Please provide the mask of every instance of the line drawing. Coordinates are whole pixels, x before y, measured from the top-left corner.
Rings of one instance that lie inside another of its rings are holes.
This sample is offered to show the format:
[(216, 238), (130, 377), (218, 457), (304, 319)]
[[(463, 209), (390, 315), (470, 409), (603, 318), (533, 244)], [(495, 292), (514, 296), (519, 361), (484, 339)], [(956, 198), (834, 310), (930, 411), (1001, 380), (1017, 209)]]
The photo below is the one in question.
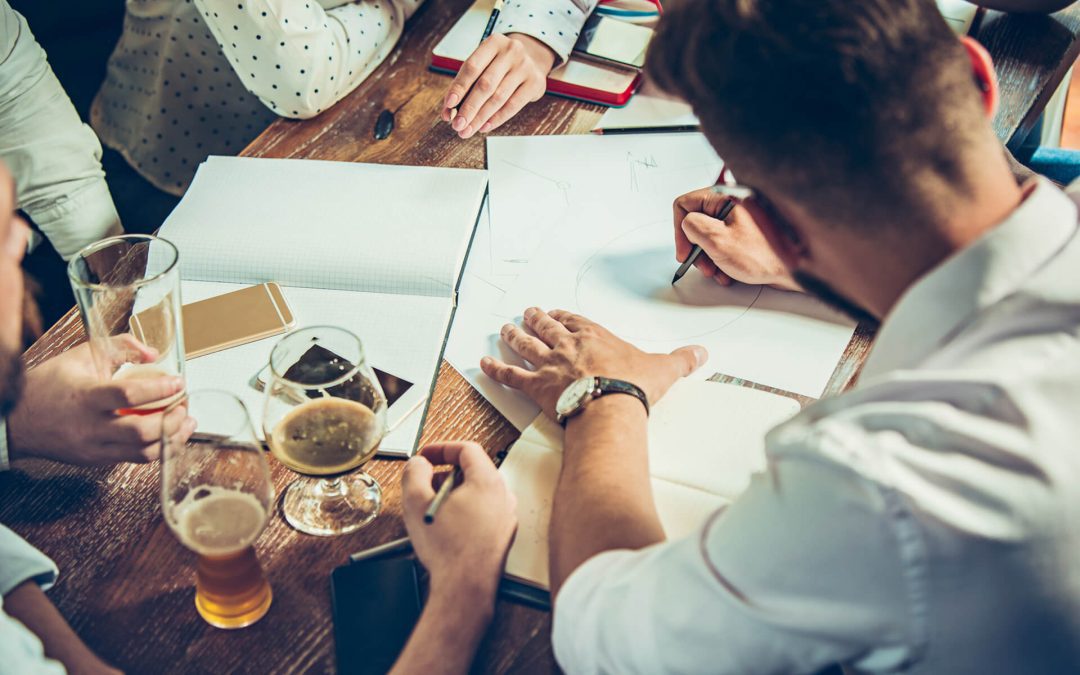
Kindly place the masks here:
[(653, 155), (649, 154), (637, 158), (632, 151), (628, 151), (626, 159), (628, 165), (630, 181), (630, 190), (636, 192), (640, 192), (639, 173), (638, 175), (639, 167), (643, 169), (654, 169), (659, 168), (659, 164)]
[(524, 172), (554, 184), (556, 188), (560, 191), (567, 206), (570, 206), (569, 192), (572, 188), (572, 184), (568, 181), (551, 178), (542, 174), (514, 163), (503, 159), (503, 163)]
[[(669, 229), (666, 222), (658, 221), (630, 229), (609, 240), (588, 257), (579, 269), (575, 277), (574, 300), (577, 311), (587, 316), (591, 313), (583, 299), (583, 291), (587, 288), (585, 284), (586, 277), (596, 269), (597, 265), (610, 249), (622, 240), (638, 235), (642, 231), (660, 227)], [(630, 334), (634, 332), (621, 329), (614, 332), (624, 339), (651, 341), (690, 340), (703, 338), (729, 328), (747, 314), (756, 305), (764, 290), (764, 286), (757, 286), (747, 304), (732, 316), (727, 317), (720, 324), (701, 331), (691, 331), (687, 334), (675, 337), (667, 336), (660, 337), (644, 334)], [(658, 280), (658, 288), (668, 281), (667, 276)], [(640, 273), (641, 269), (632, 269), (629, 273)], [(736, 309), (738, 305), (732, 305), (732, 311)]]

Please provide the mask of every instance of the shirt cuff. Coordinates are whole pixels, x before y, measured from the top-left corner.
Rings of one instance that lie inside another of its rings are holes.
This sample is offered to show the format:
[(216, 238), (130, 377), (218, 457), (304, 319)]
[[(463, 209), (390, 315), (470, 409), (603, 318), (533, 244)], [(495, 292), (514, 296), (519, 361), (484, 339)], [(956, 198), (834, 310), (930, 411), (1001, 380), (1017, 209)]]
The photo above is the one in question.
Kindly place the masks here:
[(27, 209), (28, 214), (47, 237), (64, 260), (68, 260), (83, 247), (107, 237), (122, 234), (123, 230), (109, 190), (103, 179), (93, 181), (44, 209)]
[(561, 0), (556, 2), (544, 3), (519, 3), (512, 6), (508, 4), (500, 14), (495, 30), (502, 34), (518, 33), (531, 36), (551, 48), (557, 55), (556, 68), (567, 61), (588, 15), (582, 11), (576, 3), (570, 0)]
[(0, 596), (6, 595), (16, 587), (29, 580), (36, 582), (45, 590), (52, 586), (58, 575), (58, 569), (53, 561), (5, 526), (0, 525)]

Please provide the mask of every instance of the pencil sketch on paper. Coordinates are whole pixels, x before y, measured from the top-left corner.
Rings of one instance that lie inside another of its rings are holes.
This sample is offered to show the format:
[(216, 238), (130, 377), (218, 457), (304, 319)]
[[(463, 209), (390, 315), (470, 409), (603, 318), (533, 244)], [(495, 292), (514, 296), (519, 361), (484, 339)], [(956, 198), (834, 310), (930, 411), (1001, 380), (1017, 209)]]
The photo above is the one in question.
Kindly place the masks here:
[(626, 339), (652, 342), (693, 340), (714, 334), (734, 324), (750, 310), (762, 295), (763, 287), (738, 284), (726, 288), (700, 275), (689, 275), (677, 286), (672, 286), (670, 280), (673, 263), (669, 222), (656, 221), (621, 234), (603, 245), (581, 265), (576, 275), (574, 295), (577, 310)]

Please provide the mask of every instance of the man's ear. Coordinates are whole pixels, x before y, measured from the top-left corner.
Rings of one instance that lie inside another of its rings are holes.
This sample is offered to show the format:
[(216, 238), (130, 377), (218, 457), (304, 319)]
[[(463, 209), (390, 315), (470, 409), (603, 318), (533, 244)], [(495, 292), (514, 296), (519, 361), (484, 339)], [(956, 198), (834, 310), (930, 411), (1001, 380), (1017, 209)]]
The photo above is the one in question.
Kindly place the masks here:
[(777, 210), (775, 205), (769, 202), (759, 203), (760, 198), (756, 197), (742, 203), (758, 226), (769, 245), (788, 269), (792, 271), (798, 268), (800, 261), (807, 258), (808, 250), (796, 227)]
[(996, 111), (999, 99), (999, 86), (991, 57), (984, 47), (971, 37), (965, 36), (960, 39), (971, 63), (974, 79), (981, 92), (985, 112), (988, 118), (992, 118)]

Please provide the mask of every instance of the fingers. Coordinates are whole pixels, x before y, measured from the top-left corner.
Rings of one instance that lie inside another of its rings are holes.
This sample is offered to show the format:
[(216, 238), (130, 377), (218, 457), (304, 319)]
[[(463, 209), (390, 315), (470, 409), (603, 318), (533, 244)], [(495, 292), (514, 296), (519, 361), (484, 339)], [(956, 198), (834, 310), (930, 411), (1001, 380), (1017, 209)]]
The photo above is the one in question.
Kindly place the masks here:
[(538, 365), (551, 349), (541, 341), (512, 324), (505, 324), (501, 331), (501, 337), (516, 353), (534, 365)]
[(159, 355), (157, 350), (142, 343), (131, 334), (127, 333), (111, 337), (109, 351), (110, 357), (113, 361), (111, 365), (115, 368), (125, 363), (147, 363), (156, 361)]
[(484, 357), (481, 361), (481, 370), (490, 378), (503, 385), (520, 391), (526, 388), (531, 378), (535, 377), (534, 373), (519, 367), (509, 365), (490, 357)]
[(537, 94), (531, 94), (524, 85), (517, 89), (515, 93), (509, 98), (503, 107), (496, 112), (488, 121), (480, 126), (477, 132), (486, 134), (496, 129), (513, 117), (525, 107), (529, 103), (538, 99), (545, 92), (541, 88)]
[[(475, 80), (470, 89), (457, 109), (457, 113), (450, 126), (464, 138), (467, 132), (474, 132), (479, 126), (473, 124), (474, 119), (486, 103), (500, 90), (515, 64), (515, 57), (507, 53), (500, 53), (489, 63)], [(507, 84), (511, 89), (502, 93), (504, 97), (499, 106), (506, 101), (521, 82), (519, 76)]]
[(481, 75), (492, 61), (498, 56), (501, 39), (505, 37), (497, 34), (481, 43), (463, 64), (451, 84), (444, 99), (444, 121), (450, 121), (449, 111), (459, 105), (465, 98), (473, 84)]
[(560, 340), (569, 336), (570, 332), (564, 325), (539, 308), (533, 307), (524, 310), (524, 322), (547, 346), (552, 347)]
[(435, 491), (432, 485), (434, 470), (430, 461), (421, 454), (410, 458), (406, 465), (402, 480), (402, 486), (403, 504), (406, 514), (421, 514), (435, 496)]
[(178, 434), (185, 423), (190, 420), (194, 426), (194, 420), (188, 417), (188, 412), (186, 406), (178, 406), (169, 410), (165, 413), (161, 423), (161, 435), (171, 437)]
[(178, 376), (167, 376), (142, 379), (133, 379), (114, 381), (98, 386), (91, 394), (91, 400), (99, 402), (103, 410), (114, 410), (124, 408), (133, 408), (169, 398), (181, 392), (184, 387), (183, 379)]
[(496, 89), (482, 106), (474, 117), (460, 134), (462, 138), (469, 138), (483, 128), (487, 128), (489, 119), (505, 105), (521, 86), (522, 80), (521, 76), (516, 74), (509, 74)]
[(481, 446), (475, 442), (453, 441), (431, 444), (421, 449), (421, 455), (434, 465), (446, 464), (459, 466), (466, 481), (488, 478), (498, 474), (493, 462)]
[(567, 328), (570, 332), (576, 332), (588, 327), (597, 325), (595, 323), (581, 316), (565, 310), (557, 310), (549, 311), (549, 316), (557, 321)]

